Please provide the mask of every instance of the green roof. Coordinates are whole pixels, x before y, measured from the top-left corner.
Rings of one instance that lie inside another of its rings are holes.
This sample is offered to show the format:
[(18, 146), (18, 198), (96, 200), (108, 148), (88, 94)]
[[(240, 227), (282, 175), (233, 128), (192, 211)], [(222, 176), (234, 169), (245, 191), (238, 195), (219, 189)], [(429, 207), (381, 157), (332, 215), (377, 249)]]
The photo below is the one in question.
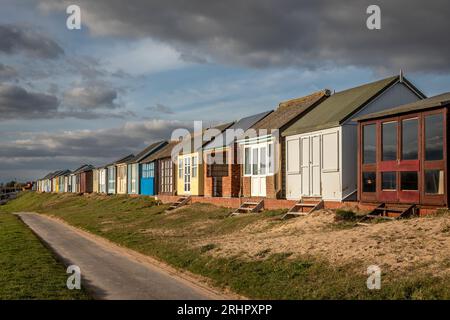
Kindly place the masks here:
[(403, 105), (386, 110), (378, 112), (365, 115), (354, 119), (355, 121), (359, 121), (384, 117), (391, 116), (419, 111), (423, 111), (429, 109), (447, 106), (450, 105), (450, 92), (442, 94), (425, 99)]
[(358, 111), (387, 88), (399, 80), (399, 76), (393, 76), (388, 78), (339, 92), (332, 95), (309, 112), (285, 130), (282, 135), (285, 136), (320, 130), (338, 126), (356, 112)]

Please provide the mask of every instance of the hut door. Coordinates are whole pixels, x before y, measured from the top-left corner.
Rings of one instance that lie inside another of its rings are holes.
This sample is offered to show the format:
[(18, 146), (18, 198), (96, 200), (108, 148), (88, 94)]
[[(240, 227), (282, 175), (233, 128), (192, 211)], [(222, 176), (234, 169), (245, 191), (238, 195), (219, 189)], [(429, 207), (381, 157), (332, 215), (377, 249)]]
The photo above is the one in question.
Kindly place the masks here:
[(418, 203), (420, 199), (419, 184), (419, 172), (420, 168), (419, 161), (419, 121), (418, 117), (411, 117), (407, 118), (396, 118), (381, 123), (381, 137), (380, 141), (381, 147), (381, 160), (379, 164), (381, 182), (378, 199), (383, 202)]
[(301, 139), (301, 146), (302, 154), (301, 158), (302, 186), (302, 196), (321, 196), (321, 170), (320, 161), (321, 157), (320, 146), (320, 136), (311, 136), (309, 137), (305, 137)]
[(189, 193), (191, 192), (191, 169), (190, 156), (184, 158), (184, 192)]
[(400, 181), (398, 188), (398, 201), (405, 203), (419, 203), (420, 199), (419, 185), (420, 175), (419, 146), (419, 118), (417, 117), (409, 118), (399, 118), (399, 145), (398, 176), (398, 181)]
[(265, 197), (266, 193), (267, 157), (267, 145), (259, 145), (251, 147), (252, 166), (251, 187), (251, 195), (255, 197)]

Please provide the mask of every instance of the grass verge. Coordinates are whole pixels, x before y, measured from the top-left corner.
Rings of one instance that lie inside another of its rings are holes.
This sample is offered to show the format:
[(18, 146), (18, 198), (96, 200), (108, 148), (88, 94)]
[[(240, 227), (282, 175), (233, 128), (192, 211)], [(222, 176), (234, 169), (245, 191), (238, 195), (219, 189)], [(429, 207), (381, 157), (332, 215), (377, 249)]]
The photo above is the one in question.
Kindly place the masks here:
[(70, 290), (66, 287), (67, 275), (63, 266), (55, 260), (53, 256), (27, 227), (18, 218), (9, 213), (0, 213), (0, 299), (89, 299), (89, 296), (82, 290)]
[(232, 236), (243, 230), (250, 233), (263, 232), (258, 223), (264, 220), (269, 227), (285, 223), (277, 219), (284, 211), (270, 211), (255, 215), (245, 215), (229, 218), (230, 210), (205, 204), (196, 204), (180, 209), (168, 214), (163, 212), (168, 206), (158, 204), (149, 197), (108, 196), (98, 195), (81, 196), (70, 194), (38, 194), (30, 192), (0, 208), (0, 211), (10, 212), (17, 211), (34, 211), (53, 215), (61, 218), (71, 224), (147, 255), (153, 256), (174, 266), (210, 278), (213, 285), (225, 288), (252, 298), (272, 299), (450, 299), (450, 278), (438, 278), (428, 274), (419, 273), (382, 274), (382, 290), (367, 290), (365, 267), (356, 263), (343, 266), (335, 266), (322, 259), (312, 256), (292, 257), (289, 252), (273, 254), (268, 251), (250, 258), (242, 254), (237, 247), (234, 256), (222, 257), (213, 253), (221, 250), (211, 239)]

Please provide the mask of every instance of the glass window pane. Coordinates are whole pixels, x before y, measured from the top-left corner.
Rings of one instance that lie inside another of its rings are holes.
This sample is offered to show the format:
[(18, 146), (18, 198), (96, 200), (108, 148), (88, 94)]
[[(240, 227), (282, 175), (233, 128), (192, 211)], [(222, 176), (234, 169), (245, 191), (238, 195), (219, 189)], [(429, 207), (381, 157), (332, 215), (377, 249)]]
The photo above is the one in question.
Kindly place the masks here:
[(406, 119), (402, 121), (402, 159), (407, 160), (414, 160), (418, 159), (418, 119), (417, 118), (413, 119)]
[(266, 147), (262, 147), (261, 149), (260, 147), (260, 174), (262, 175), (266, 174), (266, 156)]
[(425, 170), (425, 193), (432, 194), (444, 194), (444, 171), (442, 170)]
[(397, 122), (388, 122), (382, 124), (382, 160), (384, 161), (397, 160)]
[(429, 115), (425, 117), (425, 160), (443, 160), (443, 114), (436, 114), (434, 115)]
[(254, 150), (253, 148), (253, 152), (252, 167), (253, 167), (252, 172), (253, 175), (258, 175), (258, 150), (256, 147)]
[(374, 124), (369, 124), (371, 125), (367, 125), (363, 126), (363, 163), (366, 164), (371, 164), (376, 162), (376, 125)]
[(396, 172), (382, 172), (382, 189), (385, 190), (396, 190)]
[(251, 173), (250, 155), (250, 148), (245, 148), (244, 155), (245, 166), (244, 167), (244, 174), (246, 175), (250, 175)]
[(375, 192), (376, 190), (376, 176), (375, 172), (363, 172), (363, 183), (362, 181), (363, 187), (363, 192)]
[(401, 190), (418, 190), (418, 173), (414, 171), (410, 172), (401, 172)]

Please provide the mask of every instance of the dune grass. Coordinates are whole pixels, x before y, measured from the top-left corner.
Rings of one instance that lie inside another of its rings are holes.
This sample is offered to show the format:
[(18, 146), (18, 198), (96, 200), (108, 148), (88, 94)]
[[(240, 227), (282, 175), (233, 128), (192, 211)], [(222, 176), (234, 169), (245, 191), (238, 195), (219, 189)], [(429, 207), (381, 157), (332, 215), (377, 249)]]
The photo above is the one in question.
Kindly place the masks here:
[[(215, 236), (226, 236), (243, 229), (250, 230), (253, 225), (264, 220), (271, 226), (283, 223), (277, 218), (283, 214), (283, 210), (268, 211), (257, 215), (245, 215), (229, 218), (230, 210), (205, 204), (196, 204), (179, 209), (171, 213), (163, 213), (168, 205), (161, 205), (150, 197), (141, 197), (92, 195), (84, 196), (69, 194), (40, 194), (29, 192), (0, 208), (3, 212), (32, 211), (58, 216), (73, 225), (104, 237), (116, 243), (157, 258), (174, 266), (210, 278), (213, 285), (229, 289), (235, 292), (253, 298), (274, 299), (450, 299), (450, 278), (437, 278), (429, 275), (409, 273), (383, 275), (382, 290), (368, 290), (366, 284), (367, 275), (354, 270), (365, 270), (361, 265), (349, 265), (337, 267), (315, 257), (291, 257), (291, 253), (272, 254), (268, 251), (262, 252), (255, 259), (244, 258), (237, 248), (235, 255), (222, 258), (209, 254), (214, 250), (220, 250), (210, 239)], [(260, 228), (250, 232), (264, 232)], [(199, 242), (206, 243), (201, 246), (195, 244)]]

